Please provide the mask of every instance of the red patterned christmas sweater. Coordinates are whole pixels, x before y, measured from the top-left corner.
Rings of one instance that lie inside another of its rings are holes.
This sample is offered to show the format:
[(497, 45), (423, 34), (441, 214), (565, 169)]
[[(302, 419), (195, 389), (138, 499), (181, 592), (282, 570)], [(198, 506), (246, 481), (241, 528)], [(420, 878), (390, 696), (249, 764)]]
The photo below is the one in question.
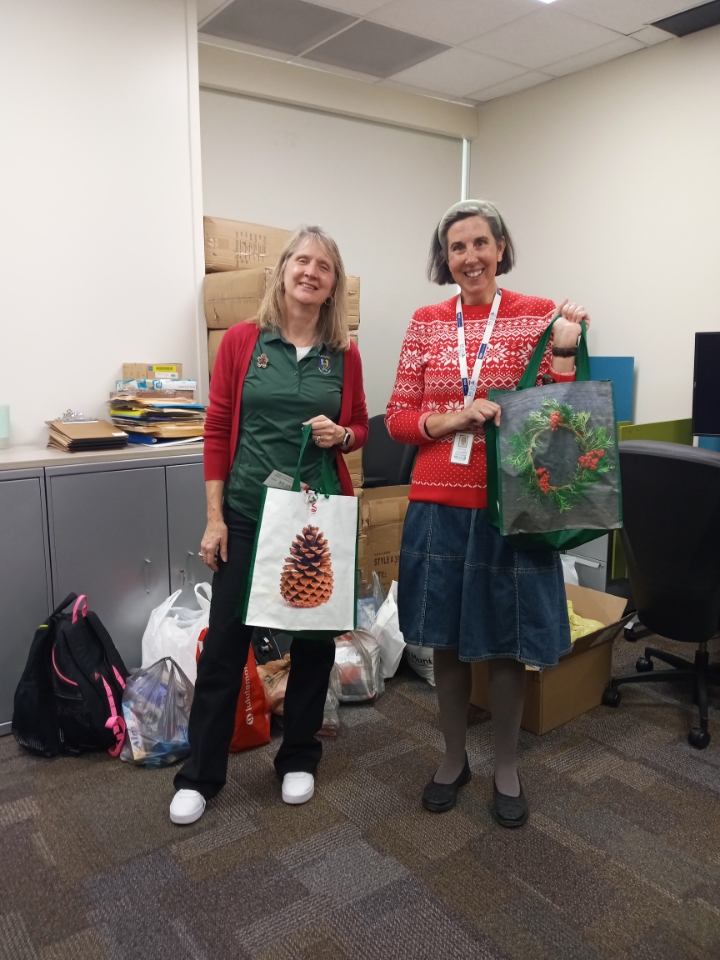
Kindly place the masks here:
[[(421, 308), (414, 314), (403, 343), (394, 390), (387, 408), (386, 423), (390, 435), (397, 441), (420, 446), (413, 475), (410, 499), (470, 508), (485, 508), (487, 504), (487, 477), (484, 427), (476, 428), (469, 466), (450, 463), (454, 433), (434, 439), (428, 437), (423, 426), (431, 414), (462, 410), (464, 402), (459, 370), (457, 330), (454, 297), (444, 302)], [(541, 336), (555, 313), (553, 301), (503, 290), (500, 310), (484, 361), (476, 398), (486, 398), (488, 389), (512, 390), (516, 387)], [(463, 306), (468, 366), (471, 372), (485, 331), (491, 304)], [(573, 381), (576, 374), (561, 374), (551, 371), (551, 348), (549, 344), (541, 365), (537, 384), (546, 373), (558, 381)]]

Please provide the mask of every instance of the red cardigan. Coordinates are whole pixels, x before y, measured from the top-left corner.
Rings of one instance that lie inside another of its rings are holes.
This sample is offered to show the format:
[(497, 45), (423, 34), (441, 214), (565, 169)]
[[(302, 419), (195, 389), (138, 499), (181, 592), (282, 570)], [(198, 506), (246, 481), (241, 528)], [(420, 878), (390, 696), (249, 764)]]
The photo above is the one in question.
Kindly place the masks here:
[[(387, 407), (386, 424), (390, 434), (396, 441), (419, 446), (409, 499), (467, 508), (485, 508), (487, 504), (487, 474), (484, 430), (477, 427), (469, 466), (454, 464), (450, 460), (454, 433), (431, 440), (424, 428), (425, 421), (434, 413), (463, 410), (464, 400), (459, 373), (455, 297), (445, 302), (422, 308), (414, 314), (404, 340), (394, 390)], [(504, 390), (515, 389), (540, 338), (556, 310), (552, 301), (503, 290), (502, 304), (486, 357), (477, 391), (477, 398), (485, 398), (489, 388)], [(484, 333), (490, 310), (490, 304), (475, 306), (463, 305), (468, 359), (471, 370)], [(562, 374), (551, 370), (551, 347), (549, 343), (540, 367), (539, 384), (544, 373), (559, 382), (574, 381), (575, 373)]]
[[(259, 335), (259, 328), (253, 322), (241, 322), (228, 329), (222, 339), (214, 366), (204, 436), (204, 475), (206, 480), (227, 480), (234, 460), (239, 435), (241, 399), (245, 376)], [(344, 355), (344, 376), (339, 424), (352, 430), (355, 436), (354, 451), (366, 444), (368, 433), (368, 417), (363, 384), (361, 359), (357, 346), (352, 342)], [(335, 446), (338, 473), (343, 495), (353, 496), (353, 488), (348, 470), (343, 458)]]

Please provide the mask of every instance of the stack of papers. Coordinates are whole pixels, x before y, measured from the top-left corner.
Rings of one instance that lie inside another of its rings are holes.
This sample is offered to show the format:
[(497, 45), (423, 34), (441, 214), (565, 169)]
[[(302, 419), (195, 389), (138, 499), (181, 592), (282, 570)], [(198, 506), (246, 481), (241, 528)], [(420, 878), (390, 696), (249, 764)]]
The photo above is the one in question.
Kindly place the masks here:
[(123, 430), (104, 420), (77, 422), (67, 422), (60, 420), (46, 422), (50, 429), (48, 446), (54, 448), (69, 452), (121, 448), (127, 445), (129, 435)]
[[(115, 425), (132, 434), (165, 439), (200, 438), (204, 435), (205, 407), (201, 404), (178, 400), (170, 401), (153, 399), (121, 393), (110, 399), (110, 414)], [(130, 436), (134, 441), (137, 437)]]

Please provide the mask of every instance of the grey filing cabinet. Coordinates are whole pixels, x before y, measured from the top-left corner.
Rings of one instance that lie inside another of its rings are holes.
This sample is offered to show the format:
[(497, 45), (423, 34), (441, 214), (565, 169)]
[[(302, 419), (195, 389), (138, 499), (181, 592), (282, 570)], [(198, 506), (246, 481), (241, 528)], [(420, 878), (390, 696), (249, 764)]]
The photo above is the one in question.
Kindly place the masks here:
[(607, 592), (607, 584), (609, 573), (609, 551), (610, 537), (607, 533), (567, 552), (574, 560), (580, 586), (603, 592)]
[(170, 583), (170, 592), (183, 588), (183, 593), (178, 601), (179, 605), (197, 607), (193, 588), (196, 583), (210, 581), (212, 573), (202, 561), (199, 553), (201, 540), (206, 526), (206, 503), (205, 486), (202, 462), (171, 465), (166, 466)]
[(167, 598), (169, 589), (167, 507), (164, 465), (140, 459), (120, 462), (70, 465), (46, 468), (49, 527), (54, 599), (57, 604), (70, 592), (87, 595), (91, 608), (99, 615), (129, 670), (141, 664), (141, 639), (151, 611)]
[(50, 565), (47, 537), (44, 471), (39, 469), (0, 471), (0, 735), (10, 732), (14, 692), (23, 670), (35, 630), (47, 617), (51, 609)]

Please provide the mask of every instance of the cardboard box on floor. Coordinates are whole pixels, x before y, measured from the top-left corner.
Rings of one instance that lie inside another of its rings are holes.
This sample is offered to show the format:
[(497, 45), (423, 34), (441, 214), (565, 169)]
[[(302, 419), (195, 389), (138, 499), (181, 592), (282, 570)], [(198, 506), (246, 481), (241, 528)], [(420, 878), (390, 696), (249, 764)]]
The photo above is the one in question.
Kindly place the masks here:
[[(574, 612), (582, 617), (597, 620), (607, 626), (575, 641), (571, 652), (561, 658), (557, 666), (540, 671), (527, 670), (526, 700), (521, 723), (523, 729), (536, 734), (544, 734), (599, 705), (605, 688), (611, 679), (613, 644), (631, 615), (623, 616), (627, 600), (611, 595), (566, 583), (566, 596), (573, 604)], [(471, 703), (485, 710), (489, 710), (487, 683), (487, 661), (472, 664), (473, 681)]]
[(362, 449), (359, 449), (343, 455), (344, 460), (349, 472), (353, 488), (361, 488), (363, 483), (362, 453)]
[[(226, 329), (238, 322), (245, 321), (256, 317), (273, 272), (273, 267), (258, 268), (206, 274), (204, 285), (204, 307), (207, 327), (211, 329)], [(348, 288), (355, 292), (348, 295), (348, 321), (350, 330), (357, 330), (359, 323), (359, 277), (347, 276)]]
[(273, 267), (277, 265), (280, 255), (292, 236), (292, 231), (258, 224), (204, 216), (205, 265), (206, 272), (233, 271), (262, 267)]
[(387, 592), (393, 580), (398, 580), (399, 561), (403, 527), (409, 503), (408, 498), (410, 485), (364, 489), (362, 493), (361, 516), (361, 536), (366, 538), (364, 546), (366, 555), (365, 567), (360, 566), (364, 582), (371, 583), (373, 571), (377, 573), (383, 587)]

